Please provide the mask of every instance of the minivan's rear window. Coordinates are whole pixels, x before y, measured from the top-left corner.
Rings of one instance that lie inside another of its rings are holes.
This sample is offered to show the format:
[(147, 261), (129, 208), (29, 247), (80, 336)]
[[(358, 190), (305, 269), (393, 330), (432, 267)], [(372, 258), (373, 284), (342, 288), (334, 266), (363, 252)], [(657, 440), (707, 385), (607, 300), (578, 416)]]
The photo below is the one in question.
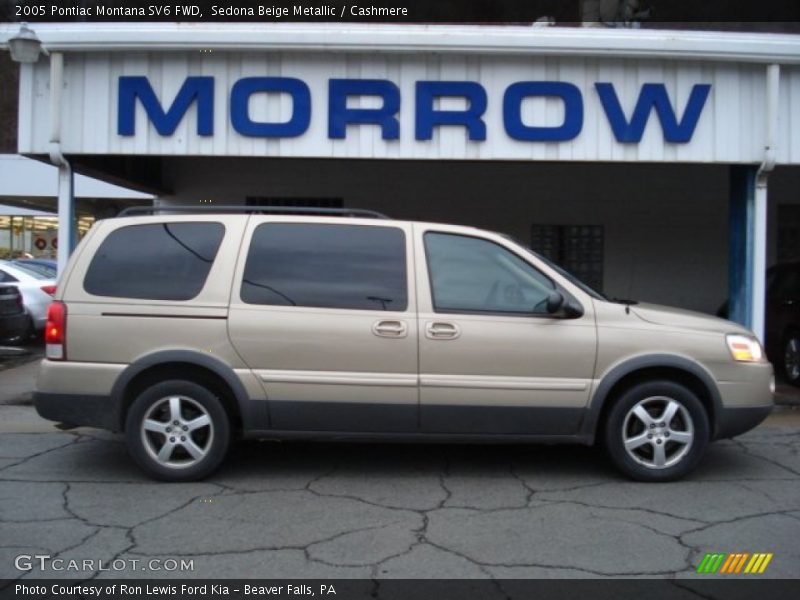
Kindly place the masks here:
[(258, 226), (253, 234), (245, 268), (241, 290), (241, 301), (251, 304), (279, 305), (393, 311), (404, 311), (407, 307), (407, 283), (405, 233), (396, 227), (325, 224), (269, 223)]
[(92, 295), (125, 298), (180, 301), (193, 299), (202, 290), (223, 238), (225, 229), (221, 223), (188, 223), (183, 222), (134, 225), (123, 227), (112, 232), (101, 244), (91, 262), (84, 281), (84, 290)]

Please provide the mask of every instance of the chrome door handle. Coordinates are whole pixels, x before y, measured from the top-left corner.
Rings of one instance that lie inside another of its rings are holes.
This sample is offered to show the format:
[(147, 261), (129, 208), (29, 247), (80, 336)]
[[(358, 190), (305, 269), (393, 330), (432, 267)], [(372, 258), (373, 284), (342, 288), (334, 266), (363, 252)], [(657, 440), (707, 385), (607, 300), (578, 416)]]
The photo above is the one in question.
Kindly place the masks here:
[(387, 337), (402, 338), (407, 336), (408, 332), (408, 328), (406, 322), (395, 320), (382, 320), (373, 324), (372, 331), (374, 335), (382, 337)]
[(426, 325), (426, 336), (431, 339), (454, 339), (460, 337), (460, 329), (456, 324), (443, 322), (428, 322)]

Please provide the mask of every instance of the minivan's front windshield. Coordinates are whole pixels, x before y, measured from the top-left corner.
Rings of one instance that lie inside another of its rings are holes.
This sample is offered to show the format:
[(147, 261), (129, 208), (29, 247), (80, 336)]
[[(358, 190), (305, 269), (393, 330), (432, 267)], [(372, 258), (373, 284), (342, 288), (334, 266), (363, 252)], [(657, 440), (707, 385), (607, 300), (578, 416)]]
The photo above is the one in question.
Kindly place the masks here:
[(526, 253), (534, 256), (546, 264), (565, 278), (585, 292), (594, 298), (600, 300), (611, 301), (608, 297), (592, 288), (562, 267), (536, 252), (527, 247), (511, 235), (501, 234), (502, 235)]

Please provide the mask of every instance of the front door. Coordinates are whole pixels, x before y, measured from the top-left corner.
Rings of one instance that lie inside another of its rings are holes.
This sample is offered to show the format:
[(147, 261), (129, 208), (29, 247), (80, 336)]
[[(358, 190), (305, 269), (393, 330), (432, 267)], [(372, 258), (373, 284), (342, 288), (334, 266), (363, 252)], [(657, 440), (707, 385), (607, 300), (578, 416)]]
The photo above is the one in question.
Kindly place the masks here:
[(403, 224), (332, 223), (310, 218), (292, 221), (291, 217), (253, 217), (244, 238), (245, 260), (237, 268), (229, 319), (229, 334), (236, 349), (264, 386), (269, 406), (271, 429), (285, 430), (364, 432), (416, 432), (418, 427), (417, 339), (412, 255), (411, 227)]
[(588, 401), (595, 360), (596, 332), (591, 301), (583, 298), (583, 315), (576, 318), (547, 313), (547, 297), (556, 287), (554, 281), (501, 239), (494, 240), (430, 226), (415, 226), (419, 267), (420, 393), (422, 431), (430, 433), (569, 435), (577, 432)]

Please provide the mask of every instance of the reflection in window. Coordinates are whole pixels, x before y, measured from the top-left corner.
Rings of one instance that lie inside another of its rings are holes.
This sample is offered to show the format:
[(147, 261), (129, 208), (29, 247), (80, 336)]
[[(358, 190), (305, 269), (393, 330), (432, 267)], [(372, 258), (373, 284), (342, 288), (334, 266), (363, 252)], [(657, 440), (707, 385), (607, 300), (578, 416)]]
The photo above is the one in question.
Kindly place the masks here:
[(425, 246), (432, 287), (434, 306), (437, 311), (532, 313), (546, 313), (546, 301), (549, 294), (555, 287), (552, 281), (517, 255), (495, 243), (473, 237), (440, 233), (426, 233)]
[(160, 223), (128, 226), (113, 231), (101, 244), (91, 262), (84, 283), (84, 289), (91, 294), (101, 296), (162, 300), (189, 300), (198, 295), (203, 287), (224, 235), (224, 226), (219, 223)]

